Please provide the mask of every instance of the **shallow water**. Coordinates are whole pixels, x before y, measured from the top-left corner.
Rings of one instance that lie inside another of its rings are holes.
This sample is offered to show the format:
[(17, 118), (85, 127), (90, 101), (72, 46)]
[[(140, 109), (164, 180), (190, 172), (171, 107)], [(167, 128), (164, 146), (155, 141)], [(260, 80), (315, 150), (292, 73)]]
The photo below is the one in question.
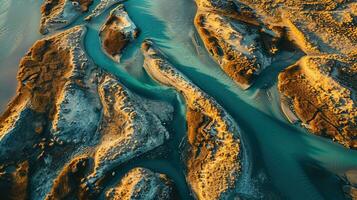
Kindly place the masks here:
[(16, 76), (18, 69), (18, 64), (21, 58), (37, 39), (41, 37), (37, 30), (38, 30), (40, 19), (40, 14), (39, 10), (41, 2), (37, 0), (0, 0), (0, 73), (0, 112), (2, 112), (5, 108), (9, 99), (15, 94), (17, 83)]
[[(157, 156), (144, 155), (117, 169), (117, 179), (134, 166), (141, 166), (149, 168), (157, 172), (165, 173), (173, 179), (178, 189), (181, 199), (191, 199), (184, 177), (184, 166), (180, 154), (180, 145), (185, 139), (185, 133), (186, 127), (184, 118), (185, 112), (184, 103), (181, 99), (173, 90), (159, 85), (149, 78), (142, 67), (143, 58), (139, 50), (141, 42), (146, 38), (151, 38), (157, 42), (162, 50), (166, 53), (172, 63), (202, 89), (212, 96), (231, 114), (241, 129), (242, 136), (250, 156), (249, 160), (252, 171), (249, 175), (249, 184), (242, 186), (239, 190), (254, 197), (259, 197), (263, 194), (266, 199), (343, 199), (341, 187), (335, 175), (350, 169), (357, 169), (357, 152), (346, 149), (326, 139), (309, 134), (301, 127), (289, 124), (280, 111), (276, 86), (277, 73), (298, 59), (301, 55), (297, 52), (287, 52), (283, 55), (264, 71), (258, 81), (247, 91), (243, 91), (221, 71), (208, 55), (198, 40), (194, 46), (195, 31), (192, 23), (195, 11), (195, 3), (191, 0), (183, 0), (179, 1), (169, 0), (130, 0), (125, 3), (127, 11), (134, 22), (141, 30), (140, 37), (127, 48), (122, 58), (122, 64), (115, 63), (102, 52), (98, 35), (98, 31), (109, 11), (86, 25), (89, 29), (85, 41), (85, 46), (88, 54), (97, 65), (117, 75), (126, 86), (141, 95), (156, 99), (163, 99), (175, 105), (175, 117), (172, 124), (168, 125), (171, 135), (170, 142), (155, 151), (164, 153), (153, 153)], [(14, 45), (1, 42), (3, 35), (0, 36), (0, 43), (7, 45), (8, 49), (14, 48), (20, 50), (12, 50), (7, 56), (5, 52), (0, 51), (0, 62), (0, 81), (4, 81), (3, 75), (5, 71), (13, 69), (6, 63), (20, 58), (35, 39), (39, 37), (37, 33), (38, 20), (35, 16), (26, 30), (26, 37), (22, 36), (23, 40), (16, 39), (15, 33), (24, 33), (23, 29), (13, 29), (14, 34), (7, 34), (14, 38)], [(18, 9), (27, 9), (27, 13), (31, 13), (38, 17), (39, 3), (23, 3), (16, 4), (11, 1), (11, 6)], [(24, 22), (15, 18), (7, 18), (0, 14), (2, 26), (22, 27)], [(0, 90), (1, 98), (8, 99), (11, 95), (6, 96), (2, 91), (5, 87), (0, 83)], [(9, 80), (7, 87), (15, 88), (14, 75)], [(74, 23), (83, 24), (83, 16)], [(8, 2), (5, 0), (0, 0), (0, 4)], [(0, 106), (5, 104), (0, 101)]]

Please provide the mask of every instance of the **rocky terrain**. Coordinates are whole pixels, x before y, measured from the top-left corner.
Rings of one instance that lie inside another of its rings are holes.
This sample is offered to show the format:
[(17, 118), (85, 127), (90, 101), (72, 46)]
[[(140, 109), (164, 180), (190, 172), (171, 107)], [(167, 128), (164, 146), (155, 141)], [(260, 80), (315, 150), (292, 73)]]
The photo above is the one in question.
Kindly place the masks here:
[[(157, 45), (150, 38), (143, 41), (141, 51), (126, 61), (125, 67), (121, 66), (120, 59), (128, 44), (138, 37), (139, 30), (122, 5), (123, 0), (44, 0), (41, 9), (40, 33), (50, 35), (35, 42), (20, 62), (17, 78), (18, 84), (16, 94), (0, 117), (0, 199), (177, 199), (183, 195), (177, 193), (176, 182), (188, 197), (202, 200), (276, 198), (281, 195), (274, 191), (278, 181), (269, 175), (275, 173), (276, 168), (288, 162), (289, 169), (298, 168), (295, 172), (300, 175), (307, 175), (310, 169), (303, 168), (304, 159), (315, 160), (313, 170), (326, 167), (326, 177), (321, 178), (321, 186), (314, 183), (314, 177), (295, 184), (311, 193), (324, 187), (338, 190), (349, 199), (357, 199), (357, 177), (352, 154), (348, 154), (345, 166), (340, 163), (342, 159), (330, 161), (330, 155), (324, 155), (319, 158), (310, 158), (326, 150), (323, 145), (332, 145), (313, 141), (305, 145), (288, 148), (284, 146), (291, 154), (279, 154), (279, 148), (260, 144), (268, 142), (268, 137), (259, 133), (260, 129), (244, 126), (240, 130), (235, 120), (218, 102), (229, 105), (220, 99), (216, 100), (204, 91), (226, 86), (226, 81), (210, 75), (216, 87), (207, 87), (201, 82), (202, 89), (194, 83), (196, 77), (208, 75), (199, 71), (184, 75), (178, 66), (185, 68), (183, 72), (190, 72), (192, 66), (184, 66), (162, 53), (159, 45), (181, 55), (172, 44), (167, 45), (163, 41), (176, 40), (179, 34), (191, 34), (185, 32), (172, 34), (176, 27), (171, 25), (186, 27), (184, 19), (167, 17), (166, 10), (152, 2), (138, 9), (147, 21), (157, 25), (157, 30), (143, 33), (158, 40)], [(193, 22), (200, 39), (196, 45), (201, 42), (211, 57), (232, 80), (245, 90), (251, 102), (250, 93), (254, 93), (254, 101), (270, 92), (267, 87), (251, 86), (256, 82), (263, 85), (259, 77), (274, 74), (272, 83), (280, 101), (281, 111), (291, 123), (299, 123), (312, 134), (328, 138), (345, 147), (331, 150), (333, 155), (344, 155), (337, 151), (353, 152), (357, 147), (357, 47), (357, 2), (350, 0), (195, 0), (197, 8)], [(254, 119), (242, 119), (248, 124), (252, 120), (254, 125), (265, 126), (263, 122), (271, 120), (273, 132), (296, 132), (295, 127), (281, 128), (286, 125), (267, 114), (274, 109), (269, 107), (264, 114), (260, 114), (260, 105), (253, 103), (256, 107), (244, 107), (242, 117), (259, 115), (257, 123)], [(106, 70), (112, 66), (96, 66), (89, 56), (102, 58), (88, 48), (99, 48), (114, 61), (101, 62), (132, 72), (119, 77), (133, 76), (133, 82), (120, 79)], [(158, 90), (169, 97), (172, 88), (182, 95), (174, 101), (151, 99), (142, 90)], [(239, 107), (235, 101), (245, 97), (238, 92), (222, 87), (222, 94), (228, 94), (227, 98), (235, 98), (233, 107)], [(297, 51), (298, 62), (280, 67), (290, 58), (280, 58), (295, 53), (291, 51), (287, 54), (289, 47)], [(182, 58), (193, 63), (195, 55), (187, 55), (189, 47)], [(101, 44), (84, 43), (98, 36)], [(128, 68), (143, 61), (143, 66), (147, 74), (141, 74), (141, 65)], [(306, 146), (312, 149), (303, 156), (299, 152)], [(184, 37), (180, 38), (183, 47), (190, 46)], [(272, 134), (273, 145), (280, 146), (276, 136)], [(113, 7), (108, 16), (98, 17)], [(270, 158), (280, 158), (270, 166)], [(257, 146), (252, 154), (249, 143)], [(163, 86), (151, 82), (150, 77)], [(87, 38), (87, 27), (92, 31)], [(237, 111), (231, 111), (232, 116), (237, 116)], [(260, 195), (260, 190), (265, 190), (266, 194)], [(300, 159), (291, 159), (292, 155)]]
[(283, 95), (288, 96), (291, 100), (283, 103), (291, 104), (296, 115), (302, 122), (305, 127), (309, 129), (311, 133), (331, 138), (332, 139), (347, 147), (357, 148), (357, 127), (356, 122), (357, 110), (355, 102), (356, 98), (354, 91), (357, 89), (357, 69), (356, 60), (335, 55), (325, 55), (321, 56), (305, 56), (299, 62), (283, 71), (279, 76), (279, 89)]
[(89, 21), (96, 17), (97, 17), (112, 6), (118, 3), (121, 3), (125, 0), (100, 0), (100, 1), (92, 11), (91, 14), (86, 17), (85, 20)]
[(73, 0), (45, 0), (41, 7), (41, 12), (42, 16), (40, 26), (40, 31), (43, 35), (65, 27), (69, 25), (80, 16), (83, 12), (87, 12), (89, 7), (93, 2), (93, 0), (77, 0), (79, 1)]
[(166, 175), (162, 174), (153, 173), (153, 172), (147, 169), (143, 168), (134, 168), (126, 174), (118, 184), (114, 187), (110, 189), (106, 192), (106, 198), (109, 200), (125, 200), (136, 199), (155, 200), (153, 199), (168, 200), (173, 199), (173, 190), (171, 182)]
[[(282, 71), (278, 78), (278, 87), (281, 97), (281, 109), (289, 120), (294, 123), (299, 122), (313, 134), (329, 138), (338, 143), (348, 148), (357, 149), (357, 111), (356, 104), (357, 76), (356, 55), (357, 35), (356, 22), (357, 12), (357, 3), (349, 0), (344, 1), (322, 0), (300, 1), (278, 0), (274, 1), (242, 0), (234, 1), (226, 0), (220, 1), (196, 0), (197, 10), (195, 21), (196, 28), (207, 50), (226, 73), (230, 77), (244, 89), (248, 88), (264, 68), (274, 62), (275, 53), (283, 50), (277, 45), (284, 39), (306, 54), (296, 63)], [(355, 199), (355, 189), (349, 189), (345, 191)]]
[[(88, 178), (88, 184), (93, 185), (114, 167), (153, 149), (163, 144), (169, 138), (169, 134), (163, 126), (161, 121), (166, 121), (170, 119), (170, 115), (173, 111), (172, 107), (159, 102), (149, 103), (145, 104), (146, 100), (133, 93), (120, 84), (113, 76), (106, 74), (99, 84), (98, 89), (103, 107), (103, 116), (100, 133), (103, 135), (102, 139), (96, 150), (94, 160), (94, 171)], [(155, 112), (160, 108), (160, 113)]]
[(221, 1), (201, 0), (196, 0), (197, 10), (195, 21), (196, 28), (207, 50), (227, 74), (244, 89), (248, 88), (264, 68), (272, 63), (275, 51), (281, 51), (276, 44), (284, 38), (287, 38), (287, 42), (294, 44), (307, 55), (299, 61), (285, 70), (279, 75), (278, 87), (281, 94), (282, 108), (289, 121), (294, 122), (300, 121), (312, 133), (330, 138), (347, 147), (356, 148), (357, 126), (356, 121), (357, 116), (356, 107), (356, 80), (357, 75), (356, 62), (357, 29), (356, 28), (357, 4), (352, 1), (324, 1), (318, 0), (306, 1), (266, 1), (244, 0), (235, 1), (225, 0)]
[[(271, 56), (274, 46), (273, 42), (275, 35), (262, 32), (259, 20), (252, 9), (242, 4), (227, 0), (220, 1), (204, 0), (196, 0), (197, 7), (197, 11), (194, 22), (197, 30), (206, 48), (213, 58), (221, 67), (225, 73), (229, 76), (239, 85), (244, 89), (248, 88), (265, 67), (271, 64)], [(267, 43), (263, 44), (265, 40)]]
[[(0, 149), (1, 160), (0, 191), (10, 188), (9, 196), (27, 197), (31, 199), (56, 199), (76, 196), (83, 199), (93, 198), (102, 191), (103, 178), (115, 168), (128, 161), (163, 144), (170, 137), (162, 123), (171, 119), (172, 107), (164, 102), (150, 100), (140, 97), (126, 88), (117, 78), (98, 68), (87, 58), (82, 46), (82, 41), (86, 31), (85, 27), (78, 26), (36, 42), (20, 63), (20, 69), (18, 75), (19, 84), (17, 93), (0, 119)], [(16, 171), (11, 170), (15, 166)]]
[(101, 27), (100, 34), (102, 45), (105, 51), (112, 59), (116, 61), (120, 61), (120, 57), (123, 50), (129, 42), (137, 37), (139, 32), (138, 29), (133, 22), (129, 17), (128, 13), (124, 10), (124, 5), (121, 4), (111, 11), (109, 16), (106, 20), (105, 24)]
[[(314, 1), (307, 3), (293, 3), (288, 1), (281, 5), (281, 8), (277, 7), (268, 12), (266, 8), (256, 5), (258, 11), (263, 13), (265, 11), (269, 20), (281, 23), (289, 29), (289, 36), (307, 55), (295, 64), (289, 67), (279, 75), (279, 90), (284, 97), (288, 97), (288, 105), (302, 122), (305, 127), (312, 133), (330, 138), (343, 145), (350, 148), (356, 148), (357, 124), (356, 120), (357, 112), (356, 104), (357, 74), (356, 58), (357, 32), (355, 18), (357, 14), (357, 4), (350, 1), (345, 1), (340, 3), (334, 2)], [(282, 15), (276, 14), (280, 8)]]
[(348, 171), (344, 174), (341, 176), (343, 181), (344, 181), (345, 185), (343, 186), (343, 190), (345, 193), (347, 199), (349, 199), (353, 200), (357, 199), (357, 171), (353, 170), (349, 170), (351, 171)]
[[(83, 13), (88, 12), (89, 8), (93, 3), (93, 0), (44, 0), (44, 1), (41, 7), (41, 13), (40, 34), (47, 34), (59, 30), (68, 26), (81, 16)], [(89, 22), (93, 18), (98, 16), (108, 9), (112, 6), (118, 3), (123, 2), (123, 0), (100, 0), (96, 6), (86, 18)]]
[(172, 65), (167, 61), (165, 57), (151, 40), (146, 40), (142, 45), (142, 51), (145, 57), (144, 64), (145, 69), (154, 79), (163, 84), (174, 88), (184, 96), (187, 108), (186, 114), (188, 130), (187, 133), (189, 147), (186, 164), (187, 166), (187, 180), (191, 187), (197, 199), (225, 199), (230, 197), (237, 196), (235, 186), (237, 183), (242, 169), (241, 164), (244, 159), (241, 142), (239, 138), (239, 131), (237, 126), (229, 114), (211, 97), (205, 93)]

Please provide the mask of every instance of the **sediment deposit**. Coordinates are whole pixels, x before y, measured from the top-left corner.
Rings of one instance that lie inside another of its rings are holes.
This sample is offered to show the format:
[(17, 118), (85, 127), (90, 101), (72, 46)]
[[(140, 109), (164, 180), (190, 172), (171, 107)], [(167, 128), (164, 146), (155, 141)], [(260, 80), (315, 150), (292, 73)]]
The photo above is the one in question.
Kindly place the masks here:
[(106, 199), (111, 200), (135, 200), (133, 199), (152, 200), (157, 199), (164, 200), (169, 200), (173, 198), (173, 187), (172, 183), (167, 176), (163, 174), (155, 173), (147, 169), (143, 168), (134, 168), (127, 173), (115, 187), (109, 189), (106, 193)]
[(357, 125), (356, 120), (357, 115), (356, 108), (356, 59), (357, 31), (356, 27), (357, 5), (354, 1), (323, 1), (319, 0), (307, 1), (271, 1), (243, 0), (235, 1), (225, 0), (221, 1), (201, 0), (196, 0), (197, 10), (195, 21), (196, 28), (207, 49), (225, 72), (243, 88), (248, 88), (264, 67), (270, 65), (276, 51), (283, 51), (276, 44), (284, 38), (289, 42), (307, 55), (299, 61), (285, 70), (279, 76), (278, 87), (281, 94), (283, 112), (291, 122), (301, 121), (304, 126), (312, 133), (330, 138), (347, 147), (356, 148)]
[(83, 187), (81, 187), (81, 180), (85, 177), (89, 170), (90, 166), (89, 158), (85, 156), (79, 156), (74, 158), (70, 163), (63, 167), (62, 171), (61, 171), (56, 179), (54, 179), (53, 184), (51, 191), (47, 194), (46, 199), (47, 200), (64, 199), (68, 198), (85, 199), (85, 192)]
[(105, 24), (101, 27), (100, 34), (101, 39), (103, 48), (108, 56), (117, 62), (121, 61), (120, 60), (121, 54), (123, 50), (131, 40), (135, 39), (138, 35), (138, 29), (130, 18), (128, 14), (125, 10), (123, 3), (115, 8), (111, 11), (109, 16), (106, 20)]
[(28, 199), (27, 188), (28, 190), (29, 178), (29, 163), (26, 161), (22, 162), (17, 165), (0, 165), (0, 191), (2, 195), (1, 198), (6, 199)]
[[(304, 132), (280, 122), (275, 105), (268, 106), (280, 96), (272, 87), (278, 78), (277, 87), (280, 93), (282, 110), (291, 123), (300, 123), (312, 134), (328, 138), (347, 148), (357, 149), (357, 111), (356, 107), (357, 71), (357, 3), (353, 0), (196, 0), (197, 15), (191, 21), (191, 2), (166, 3), (166, 1), (147, 1), (130, 4), (133, 13), (127, 13), (122, 5), (115, 6), (125, 0), (44, 0), (41, 9), (40, 33), (53, 34), (36, 42), (20, 61), (16, 94), (0, 118), (0, 199), (163, 199), (190, 198), (207, 200), (230, 199), (276, 199), (297, 198), (306, 195), (306, 199), (345, 195), (347, 199), (357, 199), (357, 173), (353, 168), (355, 151), (337, 147), (326, 141), (294, 134)], [(134, 54), (121, 64), (112, 62), (103, 55), (100, 48), (113, 60), (118, 62), (128, 44), (137, 37), (138, 29), (129, 15), (145, 28), (144, 34), (155, 39), (176, 58), (167, 58), (151, 40), (145, 40), (142, 45), (145, 70), (154, 80), (181, 93), (186, 107), (186, 111), (179, 96), (172, 95), (171, 89), (153, 84), (138, 64), (143, 60), (134, 41), (127, 55)], [(224, 72), (242, 88), (250, 91), (235, 90), (225, 78), (205, 73), (213, 71), (205, 55), (195, 56), (190, 41), (193, 37), (198, 52), (202, 41), (207, 51)], [(242, 126), (248, 135), (243, 135), (235, 121), (218, 102), (224, 104), (237, 119), (243, 116), (253, 118), (244, 120)], [(188, 77), (171, 63), (183, 63), (175, 59), (187, 59), (183, 67)], [(206, 94), (203, 89), (214, 92), (219, 101)], [(121, 80), (101, 67), (120, 73)], [(192, 35), (190, 23), (194, 23), (198, 35)], [(106, 19), (99, 16), (110, 9), (114, 8)], [(0, 30), (4, 37), (15, 30)], [(18, 7), (5, 3), (4, 10)], [(84, 22), (80, 17), (90, 10), (85, 20), (92, 22)], [(22, 50), (11, 50), (11, 58)], [(201, 67), (207, 66), (203, 73), (192, 62)], [(90, 56), (97, 62), (106, 66), (96, 66)], [(15, 41), (24, 46), (22, 37)], [(86, 40), (86, 26), (91, 28)], [(4, 23), (14, 22), (13, 19), (5, 19)], [(290, 171), (294, 176), (283, 176)], [(98, 24), (103, 23), (99, 33)], [(294, 181), (294, 188), (288, 185)], [(96, 7), (89, 9), (94, 2)], [(72, 26), (81, 23), (85, 26)]]
[(225, 1), (196, 0), (197, 7), (197, 11), (194, 22), (196, 28), (207, 50), (216, 62), (220, 65), (224, 72), (229, 76), (239, 85), (245, 90), (252, 84), (254, 80), (266, 66), (270, 65), (271, 61), (271, 56), (268, 51), (273, 49), (273, 44), (264, 45), (263, 40), (272, 40), (273, 36), (268, 35), (261, 30), (260, 23), (254, 12), (248, 7), (242, 4), (236, 4), (232, 1), (224, 0)]
[[(18, 74), (18, 85), (17, 94), (10, 103), (6, 111), (0, 118), (0, 133), (1, 161), (5, 166), (20, 162), (28, 161), (32, 174), (29, 185), (29, 198), (44, 198), (51, 187), (52, 178), (56, 177), (57, 169), (76, 151), (80, 151), (87, 146), (95, 143), (97, 139), (96, 134), (100, 117), (101, 108), (99, 98), (96, 92), (95, 76), (96, 68), (88, 59), (82, 47), (82, 40), (86, 32), (85, 27), (79, 26), (37, 41), (21, 61)], [(51, 162), (56, 159), (56, 163)]]
[[(0, 118), (0, 156), (1, 168), (5, 170), (4, 178), (18, 177), (9, 183), (8, 187), (24, 187), (18, 195), (27, 196), (31, 199), (56, 199), (71, 196), (83, 197), (84, 199), (93, 198), (101, 192), (103, 182), (98, 183), (97, 180), (102, 179), (113, 169), (129, 160), (149, 151), (164, 143), (170, 137), (162, 123), (171, 119), (173, 107), (164, 102), (151, 100), (141, 97), (127, 89), (116, 77), (96, 67), (85, 53), (82, 44), (86, 31), (85, 26), (78, 26), (38, 41), (33, 46), (21, 61), (18, 76), (19, 84), (16, 95), (10, 103), (6, 111)], [(10, 167), (19, 167), (20, 173), (8, 171)], [(31, 170), (31, 178), (27, 177), (27, 170)]]
[(342, 185), (342, 190), (344, 191), (346, 198), (346, 199), (355, 200), (357, 199), (357, 171), (355, 170), (349, 170), (341, 176), (341, 178), (344, 183), (343, 187)]
[(284, 26), (288, 31), (288, 38), (298, 46), (306, 55), (294, 65), (289, 67), (279, 75), (278, 87), (283, 99), (283, 104), (284, 111), (288, 108), (300, 119), (302, 123), (311, 133), (327, 137), (349, 148), (356, 148), (357, 125), (356, 120), (357, 115), (356, 108), (356, 84), (357, 78), (356, 57), (357, 33), (355, 17), (357, 13), (357, 4), (350, 1), (345, 1), (338, 3), (334, 1), (317, 1), (301, 2), (286, 1), (281, 3), (264, 1), (260, 3), (253, 1), (243, 1), (254, 9), (262, 16), (262, 21), (271, 27), (276, 26)]
[(248, 10), (255, 15), (254, 18), (270, 30), (274, 32), (279, 27), (283, 28), (288, 31), (289, 39), (294, 42), (307, 54), (312, 54), (321, 52), (333, 54), (349, 54), (351, 53), (356, 54), (356, 47), (357, 35), (355, 22), (354, 18), (357, 12), (357, 7), (356, 2), (349, 0), (344, 1), (322, 0), (300, 1), (282, 0), (242, 0), (236, 1), (224, 0), (218, 5), (233, 4), (236, 12), (245, 14), (238, 9), (243, 6)]
[[(153, 149), (161, 145), (169, 138), (169, 134), (163, 126), (158, 116), (147, 106), (143, 104), (144, 100), (131, 92), (119, 83), (112, 75), (106, 74), (99, 83), (98, 89), (103, 105), (103, 118), (100, 131), (103, 136), (102, 140), (96, 150), (94, 163), (95, 167), (94, 171), (89, 177), (88, 183), (92, 186), (102, 177), (114, 167)], [(162, 103), (159, 107), (163, 113), (172, 112), (172, 108)]]
[(144, 64), (145, 69), (154, 79), (163, 84), (174, 88), (184, 96), (187, 108), (186, 114), (188, 130), (187, 134), (189, 146), (188, 154), (186, 163), (187, 165), (187, 180), (191, 187), (197, 199), (224, 199), (228, 197), (236, 196), (235, 189), (235, 185), (239, 178), (242, 159), (247, 159), (242, 157), (242, 151), (237, 126), (229, 114), (211, 97), (205, 93), (172, 65), (167, 60), (164, 55), (160, 52), (152, 41), (146, 40), (142, 45), (142, 51), (145, 57)]
[(357, 127), (356, 123), (357, 110), (355, 102), (356, 97), (354, 92), (357, 87), (357, 70), (356, 59), (344, 58), (340, 56), (327, 55), (325, 56), (306, 56), (294, 65), (289, 67), (279, 75), (279, 89), (281, 93), (291, 99), (291, 106), (302, 123), (312, 133), (330, 138), (347, 147), (357, 148), (357, 141), (355, 138), (357, 135)]
[(121, 3), (126, 0), (100, 0), (100, 1), (97, 5), (92, 11), (91, 14), (86, 17), (85, 20), (89, 21), (96, 17), (98, 17), (100, 15), (112, 6), (118, 3)]
[(41, 14), (42, 14), (40, 26), (40, 31), (43, 35), (53, 31), (63, 28), (69, 25), (83, 13), (88, 11), (89, 6), (93, 3), (93, 0), (45, 0), (41, 7)]

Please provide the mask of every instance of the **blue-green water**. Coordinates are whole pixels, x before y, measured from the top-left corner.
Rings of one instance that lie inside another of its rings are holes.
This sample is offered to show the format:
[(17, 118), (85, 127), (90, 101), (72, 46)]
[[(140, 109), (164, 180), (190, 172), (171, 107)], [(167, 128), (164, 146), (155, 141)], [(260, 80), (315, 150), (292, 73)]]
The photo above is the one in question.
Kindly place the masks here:
[[(198, 45), (194, 45), (195, 31), (192, 23), (196, 7), (193, 0), (130, 0), (124, 3), (131, 18), (141, 30), (140, 37), (127, 48), (120, 64), (114, 62), (104, 54), (100, 46), (98, 31), (109, 11), (86, 25), (89, 29), (85, 41), (85, 47), (89, 56), (99, 66), (118, 76), (123, 83), (132, 90), (144, 96), (156, 99), (163, 99), (175, 105), (175, 116), (173, 121), (168, 127), (171, 134), (171, 139), (165, 146), (158, 149), (153, 156), (149, 154), (136, 159), (117, 169), (119, 177), (134, 166), (141, 166), (149, 168), (157, 172), (165, 173), (172, 178), (176, 185), (182, 199), (190, 199), (189, 191), (184, 176), (184, 164), (180, 158), (180, 143), (185, 140), (185, 110), (184, 103), (173, 90), (157, 84), (148, 77), (142, 66), (143, 58), (140, 52), (140, 44), (146, 38), (152, 38), (167, 55), (172, 63), (202, 89), (217, 100), (233, 117), (242, 130), (243, 140), (247, 145), (250, 156), (249, 160), (252, 170), (249, 174), (251, 184), (238, 189), (257, 196), (264, 195), (266, 199), (343, 199), (342, 189), (335, 175), (350, 169), (357, 169), (357, 152), (346, 149), (326, 139), (309, 134), (301, 127), (289, 124), (280, 112), (276, 89), (276, 81), (278, 72), (302, 56), (297, 52), (286, 52), (265, 71), (262, 76), (252, 88), (246, 91), (240, 90), (237, 85), (226, 76), (208, 55), (198, 40)], [(30, 34), (37, 34), (37, 27), (31, 27), (26, 31)], [(34, 13), (39, 12), (39, 7), (29, 8), (28, 13)], [(24, 52), (14, 52), (11, 56), (20, 57)], [(83, 24), (83, 17), (77, 20), (74, 24)], [(7, 61), (1, 60), (1, 68)], [(5, 23), (20, 23), (15, 21)]]

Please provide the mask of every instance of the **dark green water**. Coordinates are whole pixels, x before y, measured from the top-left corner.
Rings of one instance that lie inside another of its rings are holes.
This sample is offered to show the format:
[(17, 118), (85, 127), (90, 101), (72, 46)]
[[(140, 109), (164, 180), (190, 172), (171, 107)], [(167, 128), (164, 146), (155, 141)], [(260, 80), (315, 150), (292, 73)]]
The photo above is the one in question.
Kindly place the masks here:
[[(298, 126), (289, 124), (280, 111), (276, 88), (276, 81), (278, 72), (302, 56), (297, 52), (286, 52), (268, 68), (254, 86), (246, 91), (240, 90), (220, 69), (210, 58), (198, 40), (198, 45), (194, 45), (193, 40), (195, 33), (192, 23), (196, 7), (192, 0), (130, 0), (125, 3), (127, 11), (134, 22), (141, 30), (140, 37), (127, 48), (122, 58), (122, 64), (115, 63), (102, 52), (98, 35), (98, 31), (107, 16), (107, 12), (87, 25), (88, 31), (85, 41), (85, 46), (88, 54), (97, 65), (117, 75), (127, 87), (141, 95), (155, 99), (161, 99), (172, 103), (175, 107), (175, 114), (173, 122), (167, 126), (171, 135), (170, 140), (163, 146), (153, 152), (136, 159), (117, 169), (117, 175), (114, 179), (118, 178), (133, 167), (138, 166), (146, 167), (158, 172), (165, 173), (173, 179), (177, 187), (181, 199), (190, 199), (189, 190), (185, 182), (184, 173), (184, 165), (181, 159), (180, 143), (185, 140), (185, 109), (184, 104), (173, 90), (159, 85), (152, 81), (142, 68), (143, 58), (140, 52), (140, 44), (146, 38), (152, 38), (168, 56), (173, 64), (208, 94), (212, 96), (231, 114), (242, 131), (243, 142), (246, 144), (249, 155), (250, 171), (244, 172), (249, 178), (249, 184), (243, 185), (238, 189), (254, 197), (259, 197), (263, 194), (266, 199), (310, 199), (314, 200), (323, 199), (343, 199), (340, 183), (335, 175), (351, 169), (357, 169), (357, 152), (346, 149), (326, 139), (311, 135)], [(80, 18), (74, 24), (82, 24), (84, 18)], [(27, 31), (38, 31), (36, 27)], [(35, 9), (30, 12), (40, 12)], [(0, 61), (2, 66), (5, 61)]]

